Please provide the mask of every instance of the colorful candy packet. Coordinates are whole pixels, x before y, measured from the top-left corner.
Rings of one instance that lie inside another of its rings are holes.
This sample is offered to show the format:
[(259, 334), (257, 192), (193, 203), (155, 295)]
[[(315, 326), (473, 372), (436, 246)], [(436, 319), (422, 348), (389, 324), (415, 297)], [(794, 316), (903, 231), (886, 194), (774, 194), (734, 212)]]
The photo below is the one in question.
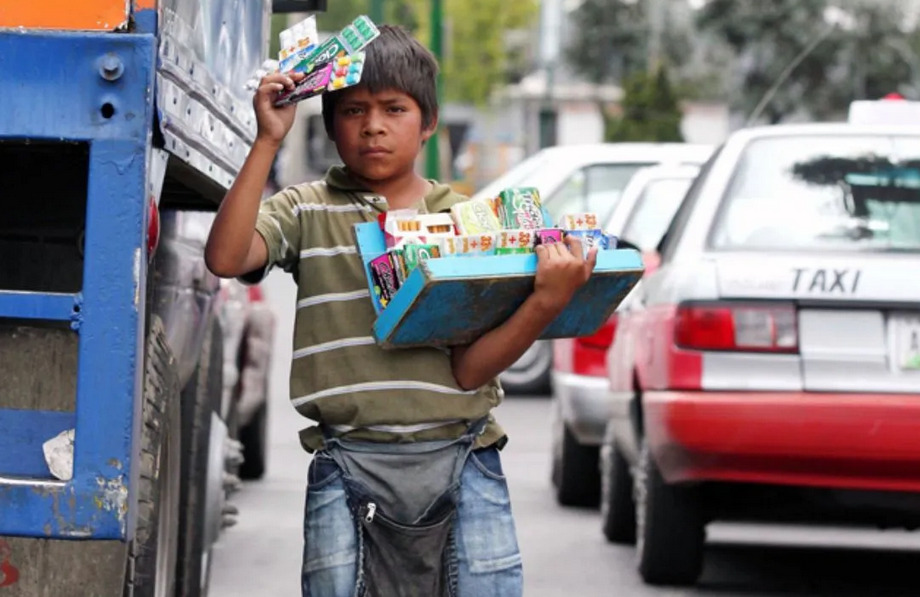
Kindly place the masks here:
[(563, 216), (562, 222), (560, 223), (560, 227), (566, 230), (590, 230), (599, 229), (597, 214), (588, 212), (589, 213), (570, 214)]
[(378, 296), (381, 306), (385, 308), (396, 293), (399, 287), (399, 283), (396, 271), (389, 253), (385, 253), (370, 261), (369, 265), (373, 278), (375, 294)]
[(545, 227), (544, 217), (538, 189), (529, 187), (506, 189), (500, 193), (499, 198), (500, 219), (503, 228), (511, 230), (518, 229), (536, 230)]
[(440, 250), (442, 256), (454, 256), (458, 257), (473, 256), (480, 256), (495, 255), (497, 233), (490, 233), (488, 234), (468, 235), (449, 237), (440, 239)]
[(283, 73), (290, 72), (295, 65), (315, 51), (318, 46), (318, 35), (315, 15), (311, 15), (305, 19), (280, 32), (279, 37), (280, 44), (279, 59), (279, 71)]
[(363, 15), (358, 17), (338, 33), (328, 39), (312, 52), (298, 62), (293, 68), (293, 72), (299, 72), (310, 73), (315, 69), (342, 56), (354, 54), (362, 50), (381, 34), (375, 24), (367, 17)]
[(335, 61), (322, 66), (316, 71), (309, 74), (291, 90), (280, 93), (274, 104), (277, 107), (293, 104), (315, 96), (327, 91), (333, 91), (356, 85), (360, 82), (363, 72), (365, 55), (362, 51), (351, 56), (343, 56)]
[(451, 214), (456, 225), (462, 235), (469, 235), (486, 234), (499, 231), (502, 227), (501, 223), (495, 213), (491, 201), (474, 199), (458, 203), (451, 207)]

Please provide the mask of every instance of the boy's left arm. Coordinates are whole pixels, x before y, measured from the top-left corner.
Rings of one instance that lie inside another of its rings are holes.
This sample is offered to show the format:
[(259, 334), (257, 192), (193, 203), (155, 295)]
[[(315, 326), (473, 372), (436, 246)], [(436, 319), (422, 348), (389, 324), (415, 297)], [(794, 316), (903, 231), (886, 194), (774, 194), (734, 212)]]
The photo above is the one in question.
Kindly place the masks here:
[(455, 379), (463, 389), (470, 390), (483, 386), (510, 366), (537, 340), (544, 330), (566, 307), (577, 290), (589, 279), (596, 262), (596, 249), (592, 249), (585, 259), (581, 243), (576, 237), (568, 237), (565, 242), (537, 246), (538, 264), (533, 292), (508, 320), (467, 346), (454, 347), (452, 351), (452, 367)]

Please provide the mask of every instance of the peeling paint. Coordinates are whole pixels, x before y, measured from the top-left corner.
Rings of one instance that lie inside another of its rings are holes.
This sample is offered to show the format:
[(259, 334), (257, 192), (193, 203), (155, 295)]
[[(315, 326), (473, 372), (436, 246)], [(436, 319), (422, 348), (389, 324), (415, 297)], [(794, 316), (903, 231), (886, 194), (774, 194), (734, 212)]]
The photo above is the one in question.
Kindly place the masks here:
[(116, 458), (112, 458), (107, 461), (108, 465), (118, 470), (122, 470), (123, 466), (121, 462)]
[(134, 302), (133, 302), (135, 311), (138, 311), (139, 307), (141, 279), (140, 280), (141, 272), (141, 248), (136, 248), (134, 252), (133, 277), (134, 277)]
[(119, 521), (122, 534), (126, 529), (126, 522), (128, 490), (124, 483), (124, 475), (111, 479), (106, 479), (102, 477), (97, 477), (96, 481), (101, 493), (101, 495), (94, 498), (94, 502), (97, 508), (109, 512), (114, 512)]
[(75, 429), (69, 429), (48, 440), (43, 443), (43, 452), (45, 460), (48, 465), (51, 474), (59, 480), (70, 481), (73, 477), (74, 441)]

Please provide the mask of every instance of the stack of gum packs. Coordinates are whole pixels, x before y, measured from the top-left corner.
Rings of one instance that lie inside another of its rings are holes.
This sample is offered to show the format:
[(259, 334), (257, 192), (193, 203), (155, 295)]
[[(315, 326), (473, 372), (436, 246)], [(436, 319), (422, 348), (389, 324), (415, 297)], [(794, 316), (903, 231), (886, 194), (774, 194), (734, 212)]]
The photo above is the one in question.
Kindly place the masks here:
[(532, 253), (537, 245), (560, 242), (569, 234), (581, 238), (586, 252), (593, 246), (599, 249), (616, 248), (616, 239), (605, 234), (598, 228), (597, 215), (590, 213), (566, 215), (558, 227), (552, 226), (541, 203), (539, 192), (534, 187), (505, 189), (494, 199), (475, 199), (455, 204), (448, 214), (420, 214), (414, 210), (395, 210), (387, 213), (381, 222), (388, 251), (369, 262), (375, 292), (382, 307), (386, 306), (414, 269), (425, 260), (435, 258), (495, 256)]

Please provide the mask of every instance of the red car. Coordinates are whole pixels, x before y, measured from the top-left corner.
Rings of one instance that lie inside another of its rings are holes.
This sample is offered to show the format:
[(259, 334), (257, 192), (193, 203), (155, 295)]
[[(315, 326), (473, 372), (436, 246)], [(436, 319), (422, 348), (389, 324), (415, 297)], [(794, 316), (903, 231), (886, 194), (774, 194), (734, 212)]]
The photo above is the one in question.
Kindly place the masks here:
[(920, 163), (920, 126), (783, 125), (737, 131), (703, 169), (684, 199), (663, 242), (660, 267), (642, 280), (621, 307), (618, 330), (607, 360), (613, 406), (601, 455), (603, 531), (611, 541), (637, 544), (639, 572), (651, 584), (690, 584), (702, 571), (707, 523), (714, 520), (749, 520), (854, 523), (915, 528), (920, 524)]

